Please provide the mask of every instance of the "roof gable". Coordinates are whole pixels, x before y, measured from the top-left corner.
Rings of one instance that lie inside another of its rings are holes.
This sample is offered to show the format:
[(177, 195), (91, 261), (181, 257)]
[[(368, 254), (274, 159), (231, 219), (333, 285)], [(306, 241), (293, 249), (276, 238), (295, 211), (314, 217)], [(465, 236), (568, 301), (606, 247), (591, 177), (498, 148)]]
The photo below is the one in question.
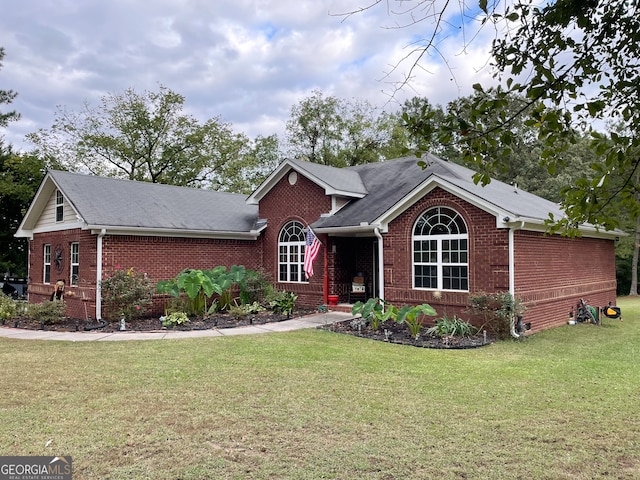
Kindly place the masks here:
[(246, 203), (246, 196), (215, 191), (101, 177), (58, 171), (49, 171), (45, 177), (18, 231), (17, 236), (29, 236), (33, 231), (49, 197), (56, 189), (60, 190), (75, 212), (80, 228), (96, 230), (106, 229), (112, 232), (146, 234), (168, 234), (241, 237), (245, 235), (256, 237), (257, 207)]
[(300, 160), (286, 159), (269, 176), (247, 199), (248, 203), (256, 204), (286, 175), (292, 170), (306, 177), (324, 189), (326, 195), (332, 195), (353, 198), (361, 198), (368, 194), (368, 192), (358, 172), (347, 168), (338, 168)]

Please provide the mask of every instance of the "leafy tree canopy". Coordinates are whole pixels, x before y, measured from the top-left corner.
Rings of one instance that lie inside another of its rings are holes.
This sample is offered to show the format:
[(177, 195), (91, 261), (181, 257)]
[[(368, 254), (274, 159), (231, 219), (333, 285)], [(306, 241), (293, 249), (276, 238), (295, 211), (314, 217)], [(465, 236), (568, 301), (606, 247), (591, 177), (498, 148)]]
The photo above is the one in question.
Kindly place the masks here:
[(227, 175), (236, 171), (238, 161), (246, 151), (249, 140), (242, 134), (234, 133), (230, 125), (222, 122), (218, 117), (202, 123), (182, 112), (185, 100), (183, 96), (161, 85), (159, 90), (140, 93), (130, 88), (119, 94), (112, 94), (104, 96), (99, 107), (92, 107), (86, 103), (82, 111), (74, 112), (64, 108), (58, 108), (53, 126), (48, 130), (42, 129), (28, 136), (40, 155), (49, 160), (56, 159), (68, 170), (86, 172), (103, 176), (109, 176), (177, 185), (224, 189), (228, 182)]
[[(6, 127), (10, 121), (18, 120), (20, 116), (15, 110), (4, 113), (0, 112), (0, 128)], [(14, 100), (17, 95), (17, 93), (11, 90), (4, 90), (0, 89), (0, 104), (10, 104)], [(5, 55), (4, 47), (0, 47), (0, 70), (2, 67), (2, 61)]]
[(355, 99), (351, 101), (331, 96), (324, 96), (321, 91), (315, 90), (311, 95), (292, 107), (291, 117), (286, 126), (289, 149), (292, 156), (305, 159), (311, 162), (340, 167), (352, 166), (397, 157), (406, 145), (406, 137), (396, 117), (384, 112), (378, 112), (369, 102)]
[[(493, 24), (496, 34), (492, 47), (493, 66), (500, 86), (491, 89), (475, 84), (476, 97), (467, 107), (467, 115), (452, 115), (439, 125), (434, 124), (434, 116), (426, 112), (411, 116), (409, 122), (414, 134), (428, 138), (436, 136), (442, 145), (454, 145), (478, 172), (477, 182), (487, 183), (491, 173), (501, 170), (509, 160), (516, 139), (512, 132), (513, 124), (528, 111), (527, 125), (532, 128), (543, 147), (540, 153), (541, 165), (553, 173), (567, 162), (563, 156), (569, 147), (584, 138), (581, 129), (589, 131), (591, 148), (601, 159), (590, 166), (581, 179), (564, 188), (561, 201), (567, 217), (552, 219), (555, 228), (569, 232), (579, 224), (588, 222), (610, 229), (621, 225), (612, 211), (625, 210), (634, 217), (640, 214), (638, 195), (638, 166), (640, 161), (640, 14), (637, 0), (558, 0), (551, 2), (524, 0), (514, 3), (498, 0), (459, 1), (459, 22), (447, 16), (443, 4), (434, 0), (419, 0), (408, 4), (411, 23), (431, 22), (423, 42), (414, 42), (417, 59), (410, 65), (409, 72), (420, 65), (421, 59), (433, 53), (437, 55), (439, 42), (447, 33), (443, 25), (467, 25), (471, 14), (479, 13), (481, 28)], [(624, 124), (625, 129), (603, 134), (608, 122)], [(520, 109), (513, 110), (511, 103), (514, 94), (525, 99)], [(377, 1), (364, 8), (378, 7), (386, 3)], [(468, 35), (467, 42), (473, 42), (473, 35)]]

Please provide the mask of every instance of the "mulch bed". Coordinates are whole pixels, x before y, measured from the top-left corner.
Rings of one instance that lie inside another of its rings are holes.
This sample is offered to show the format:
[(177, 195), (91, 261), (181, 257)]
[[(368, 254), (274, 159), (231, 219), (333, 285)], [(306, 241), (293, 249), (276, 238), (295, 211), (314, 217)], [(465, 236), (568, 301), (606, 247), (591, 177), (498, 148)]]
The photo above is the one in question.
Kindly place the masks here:
[(362, 326), (362, 322), (350, 320), (343, 321), (320, 327), (320, 328), (338, 333), (351, 335), (374, 340), (425, 348), (444, 349), (463, 349), (476, 348), (492, 344), (496, 341), (496, 337), (492, 335), (488, 335), (480, 334), (472, 336), (453, 336), (445, 337), (429, 336), (422, 333), (417, 339), (413, 337), (406, 326), (397, 323), (393, 321), (387, 321), (381, 324), (378, 330), (374, 331), (369, 324)]
[[(390, 321), (382, 323), (378, 330), (374, 331), (369, 324), (363, 326), (361, 321), (355, 322), (348, 320), (322, 326), (319, 328), (337, 333), (346, 334), (378, 341), (426, 348), (445, 349), (461, 349), (476, 348), (492, 344), (496, 341), (496, 336), (479, 334), (474, 336), (454, 337), (444, 337), (428, 336), (423, 333), (416, 339), (412, 337), (406, 326)], [(299, 317), (318, 312), (311, 309), (297, 309), (291, 317), (269, 311), (261, 312), (254, 315), (238, 318), (222, 313), (209, 316), (205, 318), (193, 318), (186, 324), (169, 328), (163, 327), (158, 317), (144, 317), (126, 323), (126, 331), (160, 331), (164, 330), (185, 331), (229, 328), (252, 325), (258, 325), (286, 320), (290, 318)], [(112, 321), (102, 328), (96, 321), (87, 322), (83, 319), (76, 319), (68, 318), (61, 322), (43, 325), (25, 317), (7, 321), (4, 326), (16, 326), (23, 329), (67, 332), (93, 330), (110, 333), (120, 331), (120, 321)]]
[[(145, 317), (126, 322), (126, 331), (157, 331), (164, 330), (185, 331), (230, 328), (251, 325), (257, 325), (282, 321), (290, 318), (303, 316), (315, 312), (315, 310), (309, 310), (297, 309), (290, 317), (268, 311), (240, 318), (236, 318), (227, 314), (217, 314), (204, 318), (193, 318), (186, 324), (169, 328), (163, 327), (158, 317)], [(16, 322), (18, 328), (36, 330), (68, 332), (75, 331), (96, 330), (104, 332), (113, 332), (120, 331), (120, 324), (118, 320), (108, 322), (106, 326), (99, 328), (98, 322), (94, 321), (88, 322), (83, 319), (76, 319), (68, 318), (60, 322), (42, 325), (38, 322), (29, 319), (25, 317), (6, 321), (5, 326), (15, 326)]]

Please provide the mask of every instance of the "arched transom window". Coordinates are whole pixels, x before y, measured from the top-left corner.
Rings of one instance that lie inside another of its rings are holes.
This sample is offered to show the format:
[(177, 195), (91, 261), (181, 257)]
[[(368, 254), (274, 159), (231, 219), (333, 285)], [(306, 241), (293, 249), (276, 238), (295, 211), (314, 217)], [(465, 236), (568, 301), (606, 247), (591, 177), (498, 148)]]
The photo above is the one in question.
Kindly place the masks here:
[(413, 230), (413, 278), (414, 288), (422, 289), (468, 291), (468, 231), (463, 218), (455, 210), (445, 207), (434, 207), (423, 213), (418, 219)]
[(278, 262), (279, 270), (279, 282), (305, 282), (304, 275), (304, 257), (306, 234), (306, 230), (300, 222), (292, 221), (284, 225), (280, 232), (278, 244), (279, 250), (279, 258)]

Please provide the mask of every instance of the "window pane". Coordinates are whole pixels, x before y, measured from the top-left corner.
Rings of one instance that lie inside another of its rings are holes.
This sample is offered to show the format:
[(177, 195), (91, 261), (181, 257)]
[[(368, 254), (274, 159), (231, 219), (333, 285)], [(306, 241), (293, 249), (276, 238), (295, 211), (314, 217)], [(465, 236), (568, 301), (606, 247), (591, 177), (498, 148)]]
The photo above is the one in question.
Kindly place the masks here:
[(287, 280), (287, 268), (286, 264), (280, 264), (279, 269), (279, 281), (286, 282)]
[(415, 286), (418, 288), (437, 288), (437, 267), (433, 266), (415, 266), (414, 270), (415, 280)]

